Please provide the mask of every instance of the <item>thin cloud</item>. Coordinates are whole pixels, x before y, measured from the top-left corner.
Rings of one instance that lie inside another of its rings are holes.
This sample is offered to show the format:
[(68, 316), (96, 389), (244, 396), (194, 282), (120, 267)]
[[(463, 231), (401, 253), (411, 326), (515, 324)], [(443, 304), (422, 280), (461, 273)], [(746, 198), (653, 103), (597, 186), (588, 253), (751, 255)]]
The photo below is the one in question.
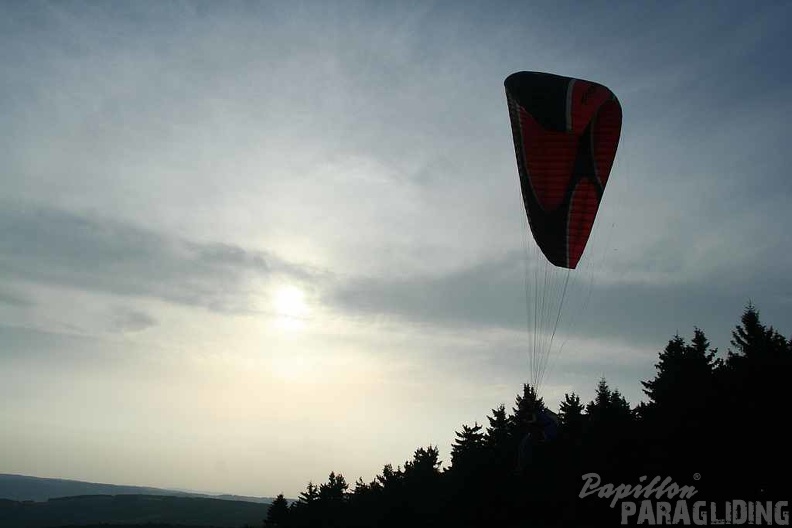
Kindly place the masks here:
[(8, 290), (0, 287), (0, 304), (3, 304), (14, 307), (31, 307), (34, 303), (29, 297), (12, 290)]
[[(777, 317), (783, 314), (787, 297), (780, 292), (792, 291), (792, 282), (777, 270), (765, 277), (759, 272), (745, 273), (739, 260), (712, 263), (712, 273), (700, 272), (702, 264), (693, 251), (693, 261), (680, 258), (678, 268), (665, 271), (655, 266), (642, 275), (615, 277), (604, 264), (598, 268), (574, 272), (564, 302), (560, 330), (564, 337), (622, 341), (628, 339), (636, 344), (655, 346), (662, 344), (678, 330), (683, 334), (696, 325), (706, 330), (716, 344), (725, 346), (728, 333), (751, 294), (765, 306), (767, 312)], [(455, 327), (526, 330), (525, 255), (513, 254), (501, 259), (489, 261), (452, 273), (405, 278), (348, 278), (331, 288), (326, 301), (337, 305), (341, 311), (374, 317), (378, 314), (415, 323)], [(705, 254), (701, 258), (719, 259), (716, 248), (709, 255)], [(753, 256), (759, 260), (767, 259), (770, 254), (763, 252), (764, 257)]]
[(113, 319), (113, 328), (117, 331), (124, 333), (131, 332), (139, 332), (157, 325), (158, 323), (156, 319), (147, 313), (138, 310), (130, 309), (118, 309)]
[[(283, 262), (271, 255), (221, 243), (201, 244), (139, 228), (109, 219), (101, 219), (50, 209), (25, 209), (6, 206), (0, 213), (0, 271), (9, 278), (122, 295), (152, 297), (180, 304), (195, 305), (222, 312), (248, 311), (254, 309), (250, 302), (249, 282), (256, 279), (265, 280), (276, 273), (304, 277), (311, 272)], [(21, 300), (5, 295), (9, 299)]]

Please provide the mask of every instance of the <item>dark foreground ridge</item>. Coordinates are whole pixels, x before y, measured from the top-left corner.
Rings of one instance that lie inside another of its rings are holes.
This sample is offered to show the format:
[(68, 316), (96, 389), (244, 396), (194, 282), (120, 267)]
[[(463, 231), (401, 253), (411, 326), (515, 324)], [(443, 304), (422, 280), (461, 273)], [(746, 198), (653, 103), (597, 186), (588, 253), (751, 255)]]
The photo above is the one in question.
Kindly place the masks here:
[(142, 495), (91, 495), (53, 499), (43, 502), (0, 500), (0, 526), (4, 528), (38, 528), (59, 526), (114, 525), (123, 525), (128, 528), (132, 524), (153, 528), (157, 523), (161, 526), (229, 527), (260, 526), (268, 511), (270, 505), (241, 501), (232, 501), (217, 499)]
[(48, 527), (51, 528), (76, 528), (77, 525), (80, 528), (103, 528), (124, 526), (122, 528), (224, 528), (226, 527), (214, 526), (193, 525), (173, 524), (151, 523), (147, 523), (145, 524), (122, 524), (124, 525), (112, 524), (68, 525)]

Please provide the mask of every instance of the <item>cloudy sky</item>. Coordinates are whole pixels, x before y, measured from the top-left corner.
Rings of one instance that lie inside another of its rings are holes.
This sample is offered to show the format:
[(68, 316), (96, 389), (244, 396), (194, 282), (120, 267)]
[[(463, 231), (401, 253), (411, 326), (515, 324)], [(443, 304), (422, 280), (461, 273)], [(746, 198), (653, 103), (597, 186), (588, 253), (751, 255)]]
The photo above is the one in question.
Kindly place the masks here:
[(509, 407), (531, 373), (530, 291), (524, 279), (538, 263), (522, 207), (503, 82), (512, 71), (537, 70), (597, 81), (614, 90), (624, 109), (622, 141), (591, 241), (566, 297), (541, 394), (552, 407), (573, 390), (588, 402), (601, 375), (636, 405), (642, 397), (640, 380), (652, 377), (658, 352), (676, 332), (687, 337), (699, 325), (722, 352), (748, 298), (758, 305), (764, 320), (788, 334), (792, 329), (789, 142), (792, 5), (787, 2), (314, 2), (5, 2), (0, 17), (0, 472), (259, 495), (298, 494), (309, 480), (324, 481), (331, 470), (370, 481), (385, 463), (402, 464), (419, 446), (438, 445), (446, 462), (456, 429), (485, 418), (501, 402)]

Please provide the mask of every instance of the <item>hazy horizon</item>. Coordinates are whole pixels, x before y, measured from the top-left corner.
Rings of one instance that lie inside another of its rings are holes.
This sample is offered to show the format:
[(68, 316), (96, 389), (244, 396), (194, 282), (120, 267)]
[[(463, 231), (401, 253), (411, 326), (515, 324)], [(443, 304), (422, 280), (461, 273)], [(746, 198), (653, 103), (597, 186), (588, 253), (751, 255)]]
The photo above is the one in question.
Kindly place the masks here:
[(658, 353), (675, 333), (689, 338), (698, 325), (723, 354), (746, 301), (757, 304), (764, 322), (786, 332), (792, 325), (788, 157), (790, 3), (433, 2), (386, 4), (305, 1), (284, 3), (162, 3), (19, 2), (0, 5), (0, 131), (0, 186), (0, 473), (168, 488), (211, 489), (237, 495), (297, 497), (309, 481), (324, 482), (331, 471), (370, 482), (386, 463), (401, 465), (419, 446), (437, 445), (446, 464), (455, 430), (485, 418), (500, 403), (510, 409), (528, 374), (524, 273), (526, 230), (503, 82), (514, 71), (544, 71), (601, 82), (615, 92), (624, 112), (621, 142), (592, 238), (569, 298), (570, 315), (555, 340), (565, 344), (541, 390), (552, 408), (572, 390), (589, 402), (602, 376), (635, 406), (643, 397), (639, 380), (652, 378)]

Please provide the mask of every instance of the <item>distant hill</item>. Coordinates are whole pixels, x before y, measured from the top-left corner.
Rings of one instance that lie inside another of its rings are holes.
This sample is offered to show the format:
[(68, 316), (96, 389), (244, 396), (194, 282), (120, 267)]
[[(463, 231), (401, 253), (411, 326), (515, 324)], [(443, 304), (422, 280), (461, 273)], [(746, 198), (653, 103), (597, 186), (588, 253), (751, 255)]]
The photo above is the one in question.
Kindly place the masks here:
[(226, 494), (217, 495), (149, 487), (131, 486), (97, 483), (62, 479), (46, 478), (9, 474), (0, 474), (0, 499), (8, 499), (16, 501), (45, 501), (55, 498), (88, 495), (141, 495), (213, 498), (223, 500), (253, 502), (263, 504), (269, 504), (275, 499), (266, 497), (252, 497)]
[(90, 495), (51, 499), (45, 502), (0, 500), (0, 528), (40, 528), (73, 525), (129, 524), (150, 525), (154, 523), (201, 527), (228, 527), (259, 526), (266, 517), (269, 504), (206, 498), (153, 495)]

